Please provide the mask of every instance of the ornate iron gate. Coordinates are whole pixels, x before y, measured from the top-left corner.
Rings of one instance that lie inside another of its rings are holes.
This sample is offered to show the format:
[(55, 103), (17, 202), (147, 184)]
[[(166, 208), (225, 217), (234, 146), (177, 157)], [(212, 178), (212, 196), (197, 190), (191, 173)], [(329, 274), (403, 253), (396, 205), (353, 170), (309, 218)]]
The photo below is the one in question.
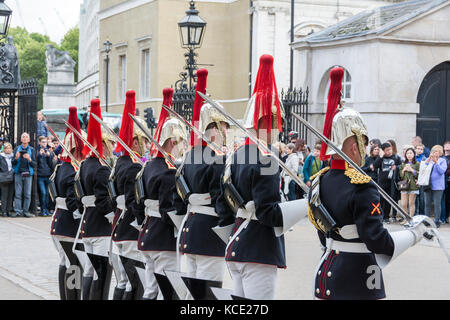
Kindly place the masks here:
[(14, 120), (15, 106), (16, 90), (1, 90), (0, 93), (0, 137), (9, 142), (15, 142), (14, 127)]
[(185, 71), (180, 74), (181, 79), (176, 82), (173, 97), (173, 106), (175, 111), (188, 121), (191, 122), (193, 117), (194, 102), (195, 100), (196, 78), (194, 78), (194, 82), (191, 85), (191, 89), (188, 88), (188, 83), (185, 82), (188, 80), (188, 75)]
[(30, 145), (36, 148), (37, 138), (37, 123), (38, 101), (38, 79), (30, 79), (19, 83), (18, 96), (18, 103), (17, 126), (17, 136), (19, 137), (24, 132), (29, 133), (30, 137)]
[(292, 113), (298, 114), (306, 120), (308, 120), (308, 108), (309, 106), (308, 101), (309, 91), (308, 87), (305, 92), (300, 88), (299, 90), (295, 89), (286, 91), (282, 90), (281, 94), (281, 98), (285, 111), (285, 122), (281, 139), (282, 142), (286, 143), (289, 141), (288, 136), (289, 132), (294, 131), (298, 132), (299, 139), (304, 139), (306, 142), (308, 137), (308, 132), (306, 127), (300, 123), (297, 119), (292, 116)]

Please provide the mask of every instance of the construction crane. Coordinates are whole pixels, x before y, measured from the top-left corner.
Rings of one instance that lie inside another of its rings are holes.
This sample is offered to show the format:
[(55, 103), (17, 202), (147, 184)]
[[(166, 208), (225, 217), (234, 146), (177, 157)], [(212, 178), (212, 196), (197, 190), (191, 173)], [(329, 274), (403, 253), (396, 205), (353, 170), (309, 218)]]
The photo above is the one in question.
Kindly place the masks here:
[(20, 1), (18, 0), (16, 0), (16, 3), (17, 9), (19, 13), (20, 19), (21, 19), (23, 28), (26, 29), (25, 20), (23, 17), (21, 8), (20, 3)]
[(55, 11), (60, 21), (63, 26), (65, 31), (67, 31), (67, 27), (59, 12), (56, 7), (54, 7), (54, 11)]
[(46, 27), (44, 22), (42, 18), (40, 17), (38, 18), (44, 30), (45, 34), (46, 35), (48, 36), (49, 34)]

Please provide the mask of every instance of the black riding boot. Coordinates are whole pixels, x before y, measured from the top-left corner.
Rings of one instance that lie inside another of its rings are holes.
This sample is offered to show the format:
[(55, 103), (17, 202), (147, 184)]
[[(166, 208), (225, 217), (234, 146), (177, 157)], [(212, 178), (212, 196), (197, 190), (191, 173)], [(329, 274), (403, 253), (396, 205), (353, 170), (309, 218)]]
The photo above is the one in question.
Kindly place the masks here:
[(60, 299), (62, 300), (66, 300), (66, 281), (65, 277), (67, 268), (66, 267), (65, 265), (61, 265), (59, 266), (58, 279), (59, 285)]
[(93, 280), (93, 277), (83, 277), (82, 295), (82, 299), (85, 300), (90, 300), (90, 296), (91, 288)]
[(113, 298), (113, 300), (122, 300), (124, 295), (125, 289), (123, 289), (116, 287), (114, 291)]

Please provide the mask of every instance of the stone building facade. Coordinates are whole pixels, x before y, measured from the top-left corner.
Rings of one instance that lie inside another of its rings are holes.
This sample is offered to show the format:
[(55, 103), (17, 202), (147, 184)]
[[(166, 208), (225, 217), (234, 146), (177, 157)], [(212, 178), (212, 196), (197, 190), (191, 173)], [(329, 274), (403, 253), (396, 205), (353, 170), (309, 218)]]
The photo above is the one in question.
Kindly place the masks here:
[(99, 58), (99, 32), (98, 13), (100, 6), (98, 0), (84, 0), (80, 7), (79, 38), (79, 50), (78, 73), (78, 81), (75, 94), (76, 98), (76, 105), (80, 108), (89, 106), (91, 100), (99, 95)]
[(414, 0), (365, 11), (336, 25), (313, 34), (293, 44), (296, 51), (295, 60), (295, 85), (304, 87), (308, 86), (310, 90), (310, 119), (316, 127), (322, 129), (325, 112), (330, 70), (335, 66), (341, 66), (346, 70), (343, 93), (347, 106), (352, 107), (361, 112), (367, 123), (370, 137), (383, 140), (394, 139), (400, 147), (411, 143), (411, 138), (416, 135), (422, 136), (425, 144), (430, 147), (450, 139), (450, 36), (448, 32), (450, 28), (450, 0)]

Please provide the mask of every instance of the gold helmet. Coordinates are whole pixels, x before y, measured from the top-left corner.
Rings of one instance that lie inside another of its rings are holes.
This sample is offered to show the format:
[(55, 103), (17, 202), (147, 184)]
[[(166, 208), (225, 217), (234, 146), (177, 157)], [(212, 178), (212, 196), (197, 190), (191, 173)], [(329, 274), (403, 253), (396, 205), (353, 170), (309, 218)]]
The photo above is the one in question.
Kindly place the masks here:
[[(352, 136), (356, 136), (357, 141), (359, 150), (361, 156), (362, 164), (360, 165), (364, 165), (365, 153), (365, 147), (368, 140), (368, 131), (361, 114), (357, 111), (351, 108), (346, 108), (344, 107), (337, 112), (333, 119), (332, 125), (331, 136), (331, 141), (340, 149), (342, 149), (345, 140)], [(328, 156), (336, 153), (330, 148), (328, 148), (326, 153)]]
[[(134, 126), (133, 138), (135, 138), (137, 139), (140, 151), (139, 152), (140, 156), (144, 156), (146, 152), (146, 142), (148, 142), (148, 139), (143, 131), (136, 125), (137, 126)], [(140, 122), (145, 128), (146, 126), (146, 124), (143, 119), (139, 118), (136, 118), (138, 122)]]
[(102, 141), (106, 147), (107, 149), (107, 156), (109, 157), (113, 155), (114, 147), (113, 149), (114, 144), (115, 146), (116, 140), (106, 129), (105, 131), (102, 127)]
[(165, 121), (165, 122), (161, 130), (161, 134), (160, 136), (159, 143), (162, 147), (168, 138), (174, 138), (177, 142), (181, 142), (182, 140), (186, 141), (187, 139), (187, 135), (185, 125), (178, 120), (179, 119), (170, 118)]
[[(222, 138), (224, 146), (226, 143), (226, 136), (221, 127), (221, 122), (223, 122), (230, 126), (230, 124), (226, 118), (214, 107), (208, 103), (204, 103), (202, 107), (200, 113), (199, 125), (199, 129), (202, 133), (206, 133), (207, 128), (211, 123), (215, 123), (220, 134)], [(222, 107), (222, 105), (218, 104)]]

